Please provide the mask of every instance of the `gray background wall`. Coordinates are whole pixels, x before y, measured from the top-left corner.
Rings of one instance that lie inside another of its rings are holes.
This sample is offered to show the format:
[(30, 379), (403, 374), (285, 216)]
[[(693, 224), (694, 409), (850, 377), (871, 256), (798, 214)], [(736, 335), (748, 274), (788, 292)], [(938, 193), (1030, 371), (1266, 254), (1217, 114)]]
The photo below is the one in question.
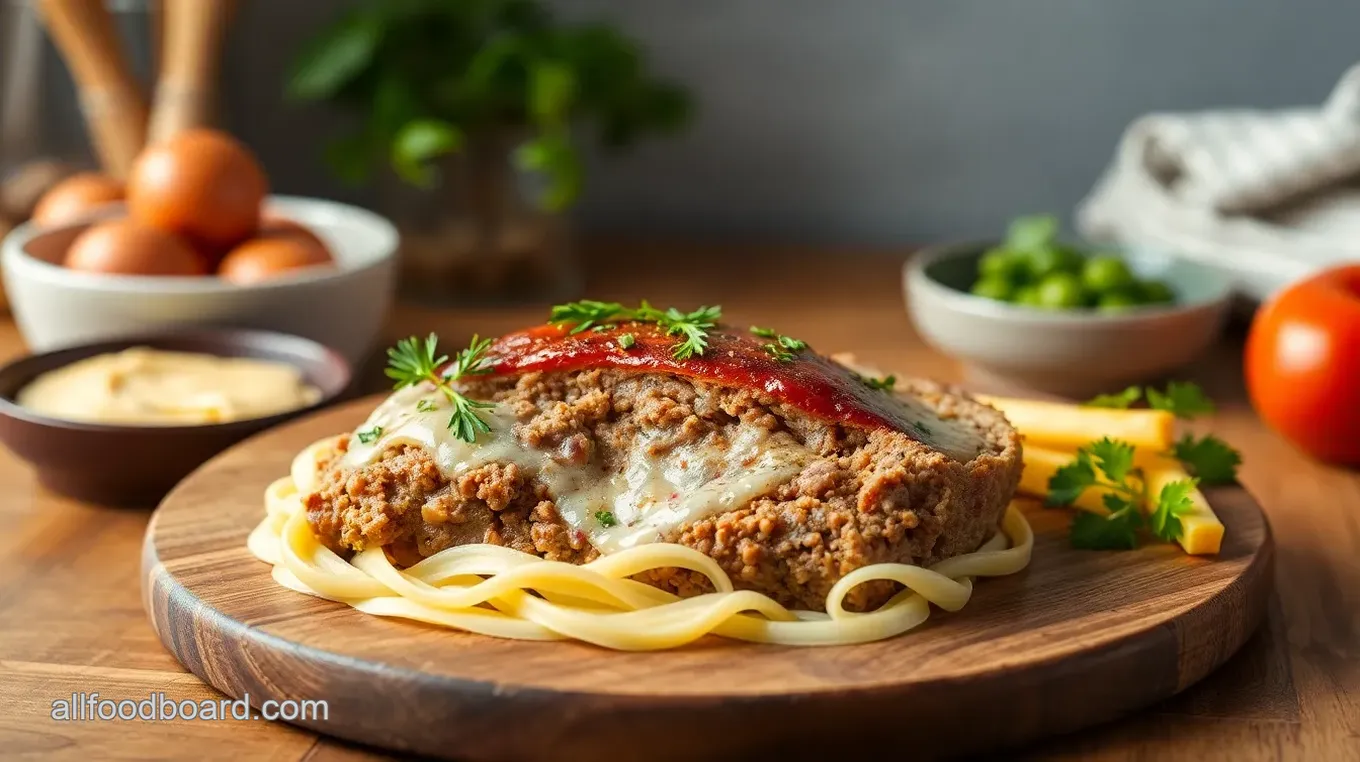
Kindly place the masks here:
[[(1345, 67), (1360, 59), (1360, 1), (1344, 0), (553, 0), (563, 16), (612, 19), (647, 43), (657, 69), (691, 85), (701, 104), (699, 119), (689, 134), (615, 158), (594, 157), (579, 218), (586, 229), (675, 233), (696, 237), (883, 243), (972, 235), (994, 230), (1018, 211), (1070, 211), (1105, 165), (1124, 126), (1142, 112), (1236, 105), (1269, 107), (1320, 102)], [(284, 70), (298, 43), (343, 4), (324, 0), (255, 0), (244, 7), (230, 43), (225, 99), (230, 125), (264, 156), (279, 191), (365, 198), (331, 183), (319, 161), (321, 139), (338, 119), (323, 108), (284, 106), (278, 99)]]

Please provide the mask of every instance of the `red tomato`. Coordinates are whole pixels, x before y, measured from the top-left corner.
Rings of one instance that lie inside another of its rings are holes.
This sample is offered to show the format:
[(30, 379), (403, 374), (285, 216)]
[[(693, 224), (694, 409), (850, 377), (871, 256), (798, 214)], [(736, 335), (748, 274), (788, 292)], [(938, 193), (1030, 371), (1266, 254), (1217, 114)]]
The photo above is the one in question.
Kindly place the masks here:
[(1249, 394), (1257, 412), (1272, 427), (1313, 456), (1322, 460), (1360, 466), (1360, 264), (1335, 268), (1289, 286), (1264, 305), (1253, 322), (1246, 347), (1245, 374)]

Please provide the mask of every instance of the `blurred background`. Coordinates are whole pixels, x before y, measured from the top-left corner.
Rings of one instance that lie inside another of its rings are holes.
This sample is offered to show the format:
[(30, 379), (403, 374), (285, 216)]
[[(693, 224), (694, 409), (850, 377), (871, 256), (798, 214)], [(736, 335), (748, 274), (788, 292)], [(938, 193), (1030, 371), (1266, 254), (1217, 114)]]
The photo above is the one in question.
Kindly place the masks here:
[[(697, 106), (687, 130), (609, 157), (585, 143), (586, 183), (572, 220), (581, 232), (664, 234), (694, 238), (883, 245), (992, 235), (1018, 212), (1051, 210), (1067, 217), (1107, 164), (1122, 131), (1139, 114), (1244, 105), (1265, 108), (1321, 103), (1342, 71), (1359, 57), (1360, 3), (1337, 0), (1149, 0), (1115, 3), (1084, 0), (852, 0), (832, 4), (821, 0), (551, 0), (546, 4), (567, 21), (609, 21), (641, 44), (652, 72), (685, 85)], [(285, 102), (284, 91), (290, 67), (310, 38), (351, 4), (326, 0), (240, 3), (228, 33), (220, 77), (220, 122), (257, 152), (276, 192), (341, 199), (381, 209), (374, 190), (339, 183), (322, 161), (322, 144), (355, 116), (327, 104)], [(67, 70), (41, 32), (26, 38), (15, 30), (25, 13), (17, 3), (5, 3), (0, 58), (9, 61), (4, 88), (41, 106), (40, 153), (76, 156), (89, 150)], [(131, 64), (146, 72), (153, 59), (144, 3), (115, 1)], [(15, 73), (25, 44), (38, 49), (38, 77)]]

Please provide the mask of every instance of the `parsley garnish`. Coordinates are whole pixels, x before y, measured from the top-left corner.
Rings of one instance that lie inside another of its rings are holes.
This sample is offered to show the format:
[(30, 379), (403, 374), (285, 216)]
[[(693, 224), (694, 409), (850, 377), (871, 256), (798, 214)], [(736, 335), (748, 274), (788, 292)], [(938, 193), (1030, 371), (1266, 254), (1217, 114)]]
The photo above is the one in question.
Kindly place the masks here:
[(595, 518), (603, 527), (608, 528), (615, 526), (617, 524), (617, 520), (613, 513), (609, 511), (601, 510), (603, 511), (597, 511), (594, 515)]
[[(1084, 404), (1088, 406), (1127, 409), (1145, 395), (1151, 408), (1170, 412), (1178, 418), (1189, 419), (1201, 414), (1209, 414), (1215, 412), (1215, 405), (1195, 383), (1171, 381), (1164, 392), (1149, 387), (1145, 390), (1137, 386), (1132, 386), (1117, 394), (1100, 395)], [(1174, 444), (1169, 454), (1181, 462), (1202, 484), (1211, 485), (1236, 483), (1237, 468), (1241, 463), (1241, 454), (1219, 437), (1209, 435), (1199, 438), (1186, 434)]]
[(420, 412), (430, 412), (437, 409), (437, 405), (432, 400), (426, 399), (422, 399), (417, 402), (416, 409)]
[(891, 391), (895, 388), (896, 379), (895, 375), (888, 375), (882, 378), (877, 378), (862, 376), (858, 378), (867, 386), (873, 389), (885, 391)]
[(635, 336), (630, 333), (625, 333), (617, 337), (616, 342), (620, 349), (627, 350), (634, 346), (635, 342)]
[(1146, 526), (1157, 538), (1170, 541), (1179, 538), (1183, 529), (1179, 517), (1193, 506), (1190, 495), (1196, 484), (1196, 480), (1179, 480), (1168, 483), (1154, 501), (1150, 500), (1142, 481), (1142, 474), (1134, 465), (1134, 447), (1129, 443), (1107, 437), (1078, 449), (1076, 458), (1070, 463), (1058, 469), (1050, 480), (1046, 502), (1050, 506), (1071, 504), (1089, 488), (1103, 488), (1102, 501), (1109, 512), (1106, 517), (1080, 511), (1074, 518), (1069, 535), (1072, 546), (1081, 549), (1131, 549), (1137, 547), (1139, 530)]
[(1198, 385), (1191, 382), (1179, 382), (1173, 381), (1168, 383), (1165, 393), (1150, 387), (1146, 390), (1147, 401), (1153, 409), (1170, 411), (1178, 418), (1189, 419), (1200, 414), (1211, 414), (1215, 412), (1215, 406)]
[(1189, 419), (1201, 414), (1212, 414), (1215, 410), (1215, 405), (1197, 384), (1189, 382), (1170, 381), (1164, 392), (1151, 387), (1131, 386), (1116, 394), (1102, 394), (1083, 404), (1087, 406), (1122, 409), (1127, 409), (1144, 397), (1152, 409), (1169, 411), (1178, 418)]
[(373, 426), (372, 428), (356, 432), (357, 439), (363, 444), (371, 444), (381, 437), (384, 429), (380, 426)]
[(570, 333), (574, 334), (608, 323), (633, 322), (653, 323), (663, 330), (666, 335), (680, 337), (681, 341), (673, 348), (672, 355), (676, 360), (685, 360), (697, 355), (703, 355), (708, 346), (708, 331), (715, 327), (721, 316), (721, 306), (703, 306), (689, 313), (683, 313), (673, 307), (663, 311), (653, 307), (644, 299), (637, 308), (628, 308), (619, 303), (590, 300), (582, 300), (552, 307), (549, 322), (555, 324), (573, 324)]
[(1181, 536), (1183, 527), (1179, 517), (1194, 507), (1190, 495), (1199, 480), (1191, 480), (1178, 480), (1166, 484), (1158, 496), (1155, 506), (1149, 515), (1150, 528), (1154, 535), (1165, 541), (1173, 541)]
[(1107, 493), (1105, 502), (1111, 513), (1106, 517), (1083, 511), (1078, 512), (1074, 517), (1069, 531), (1069, 538), (1073, 547), (1094, 550), (1129, 550), (1137, 548), (1137, 533), (1143, 522), (1142, 516), (1133, 504), (1116, 496)]
[(1099, 395), (1083, 404), (1090, 407), (1112, 408), (1117, 409), (1127, 409), (1133, 404), (1141, 399), (1143, 395), (1143, 389), (1138, 386), (1131, 386), (1117, 394), (1105, 394)]
[(1237, 482), (1237, 468), (1241, 462), (1241, 454), (1221, 439), (1211, 434), (1198, 439), (1190, 434), (1186, 434), (1173, 445), (1171, 454), (1185, 465), (1190, 472), (1206, 485), (1231, 484)]
[(796, 353), (807, 348), (806, 342), (786, 335), (782, 335), (771, 329), (752, 325), (748, 329), (753, 335), (763, 338), (773, 339), (774, 341), (762, 345), (762, 349), (779, 362), (791, 362), (796, 358)]
[(475, 335), (469, 346), (458, 353), (452, 362), (441, 373), (438, 369), (449, 361), (447, 356), (437, 354), (438, 335), (431, 333), (423, 342), (415, 336), (399, 341), (396, 346), (388, 350), (389, 362), (385, 374), (396, 381), (395, 388), (399, 389), (425, 382), (431, 383), (451, 404), (453, 411), (448, 423), (458, 439), (471, 443), (475, 441), (478, 434), (491, 431), (490, 427), (476, 411), (493, 408), (495, 403), (471, 400), (452, 387), (451, 383), (467, 376), (489, 373), (492, 369), (485, 354), (491, 343), (491, 339), (480, 339)]

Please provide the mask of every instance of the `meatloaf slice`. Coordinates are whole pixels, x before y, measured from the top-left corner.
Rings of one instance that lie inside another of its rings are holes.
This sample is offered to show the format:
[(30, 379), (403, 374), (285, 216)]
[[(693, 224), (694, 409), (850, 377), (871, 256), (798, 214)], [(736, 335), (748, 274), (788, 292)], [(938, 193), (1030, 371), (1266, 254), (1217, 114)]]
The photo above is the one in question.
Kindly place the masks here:
[[(757, 437), (761, 449), (788, 453), (783, 478), (747, 500), (666, 527), (654, 538), (692, 547), (716, 560), (739, 588), (759, 591), (790, 607), (822, 611), (830, 587), (849, 571), (882, 561), (926, 565), (974, 550), (995, 533), (1020, 476), (1020, 438), (999, 412), (956, 391), (920, 380), (898, 385), (897, 393), (919, 400), (943, 421), (975, 437), (979, 447), (970, 457), (947, 453), (907, 427), (869, 426), (815, 416), (766, 389), (722, 383), (673, 373), (597, 367), (573, 370), (484, 376), (461, 386), (467, 397), (495, 402), (507, 421), (506, 441), (556, 467), (595, 468), (602, 475), (619, 475), (641, 461), (689, 466), (689, 453), (750, 459), (743, 447)], [(339, 553), (380, 546), (402, 565), (456, 545), (487, 542), (570, 563), (585, 563), (599, 555), (587, 531), (564, 520), (556, 482), (523, 457), (491, 457), (451, 471), (430, 447), (408, 441), (380, 442), (374, 455), (356, 464), (343, 451), (359, 445), (346, 437), (340, 454), (325, 466), (316, 491), (304, 497), (308, 517), (323, 542)], [(644, 581), (684, 596), (708, 590), (705, 579), (682, 570), (660, 569), (641, 576)], [(894, 592), (894, 583), (878, 582), (858, 587), (845, 602), (853, 611), (878, 607)]]

